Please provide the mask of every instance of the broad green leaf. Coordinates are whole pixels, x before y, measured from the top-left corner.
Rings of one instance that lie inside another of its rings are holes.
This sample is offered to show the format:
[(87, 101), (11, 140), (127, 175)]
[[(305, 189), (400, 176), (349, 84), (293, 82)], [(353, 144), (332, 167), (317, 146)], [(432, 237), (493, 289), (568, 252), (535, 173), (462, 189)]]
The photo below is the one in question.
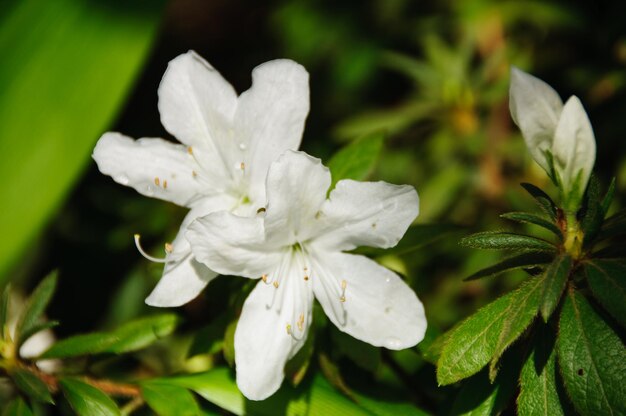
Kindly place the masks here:
[(228, 314), (223, 314), (208, 325), (202, 328), (194, 334), (194, 339), (188, 353), (189, 357), (202, 354), (213, 354), (223, 349), (224, 335), (228, 321)]
[(334, 347), (333, 350), (338, 354), (344, 356), (352, 361), (353, 363), (367, 371), (374, 373), (380, 364), (381, 360), (381, 349), (374, 347), (342, 332), (333, 328), (331, 333)]
[(8, 404), (4, 410), (1, 416), (34, 416), (32, 411), (27, 404), (22, 398), (18, 396), (10, 402)]
[(384, 135), (379, 132), (364, 137), (353, 142), (347, 145), (341, 149), (329, 160), (328, 165), (332, 175), (332, 181), (331, 190), (339, 180), (346, 179), (362, 180), (366, 179), (373, 169), (383, 147), (384, 139)]
[(542, 210), (550, 216), (553, 220), (557, 220), (557, 207), (553, 200), (542, 190), (536, 186), (529, 183), (521, 183), (521, 185), (537, 202)]
[(517, 374), (510, 374), (510, 371), (503, 371), (501, 375), (492, 384), (484, 371), (476, 375), (464, 382), (463, 386), (454, 400), (450, 414), (454, 415), (473, 416), (491, 416), (500, 414), (504, 409), (515, 391), (517, 378)]
[(464, 279), (466, 281), (474, 280), (495, 275), (522, 268), (532, 268), (545, 265), (553, 261), (554, 255), (550, 253), (536, 252), (530, 252), (528, 253), (524, 253), (510, 257), (492, 266), (480, 270), (476, 272)]
[(500, 215), (500, 217), (520, 223), (533, 224), (543, 228), (550, 231), (554, 234), (561, 239), (563, 238), (562, 232), (557, 225), (553, 222), (541, 216), (535, 214), (522, 212), (511, 212)]
[(41, 358), (62, 358), (101, 353), (113, 353), (118, 354), (138, 350), (146, 347), (158, 340), (172, 333), (176, 327), (178, 320), (177, 315), (166, 313), (137, 319), (119, 327), (115, 330), (108, 332), (99, 332), (77, 335), (57, 342), (41, 355)]
[(196, 401), (192, 394), (185, 388), (169, 384), (165, 384), (154, 382), (148, 382), (141, 385), (142, 396), (155, 413), (160, 416), (196, 416), (200, 414), (200, 410)]
[[(3, 161), (0, 165), (0, 175), (3, 179), (1, 202), (0, 230), (11, 237), (0, 240), (0, 281), (7, 279), (9, 270), (60, 205), (78, 176), (89, 163), (89, 158), (97, 137), (111, 125), (122, 105), (148, 53), (159, 23), (163, 1), (145, 2), (116, 2), (112, 4), (96, 5), (84, 0), (10, 0), (4, 2), (0, 19), (0, 50), (3, 65), (0, 69), (0, 83), (3, 87), (0, 96), (0, 152)], [(23, 199), (28, 193), (28, 203)]]
[(451, 224), (416, 224), (409, 227), (403, 237), (397, 245), (388, 249), (382, 249), (370, 247), (361, 247), (354, 251), (360, 254), (365, 254), (369, 256), (396, 255), (404, 255), (423, 248), (435, 242), (445, 238), (449, 237), (463, 229), (459, 226)]
[(556, 362), (556, 355), (555, 338), (553, 329), (546, 325), (538, 325), (539, 329), (534, 336), (532, 350), (522, 368), (520, 380), (520, 393), (518, 399), (518, 414), (523, 415), (533, 415), (556, 416), (565, 414), (561, 402), (557, 385), (558, 381)]
[(59, 383), (65, 397), (74, 411), (80, 416), (116, 416), (120, 415), (120, 411), (114, 401), (99, 389), (84, 382), (76, 379), (68, 378), (62, 378)]
[(53, 272), (42, 280), (31, 295), (24, 310), (21, 315), (16, 327), (15, 334), (18, 341), (17, 344), (20, 345), (28, 338), (24, 334), (32, 335), (33, 328), (41, 323), (39, 321), (45, 311), (55, 291), (57, 283), (57, 273)]
[(533, 278), (525, 283), (518, 289), (506, 295), (487, 305), (461, 323), (457, 325), (447, 337), (437, 364), (437, 380), (440, 385), (448, 385), (475, 374), (491, 361), (495, 353), (497, 358), (521, 333), (531, 321), (537, 311), (541, 278)]
[(583, 296), (570, 288), (561, 311), (557, 343), (558, 361), (565, 386), (577, 411), (583, 415), (618, 415), (626, 413), (626, 385), (623, 378), (626, 373), (626, 349), (621, 339), (588, 302)]
[(538, 278), (532, 279), (526, 282), (516, 291), (516, 295), (512, 301), (508, 312), (503, 318), (503, 323), (489, 368), (489, 377), (491, 381), (495, 380), (498, 370), (498, 365), (500, 358), (504, 352), (523, 332), (530, 324), (536, 315), (541, 301), (542, 289), (545, 284), (545, 276)]
[(595, 259), (584, 264), (584, 269), (589, 286), (594, 296), (600, 303), (622, 326), (626, 327), (626, 260), (605, 260)]
[(558, 305), (572, 268), (572, 259), (568, 254), (564, 254), (557, 257), (546, 269), (544, 273), (544, 283), (541, 296), (540, 307), (540, 311), (544, 322), (547, 322), (555, 309)]
[(8, 326), (7, 326), (9, 310), (10, 302), (10, 293), (11, 295), (10, 285), (6, 285), (0, 294), (0, 341), (4, 339), (6, 334), (8, 336)]
[(353, 390), (351, 397), (365, 410), (376, 416), (428, 416), (430, 414), (412, 404), (397, 398), (391, 398), (387, 399), (376, 396), (361, 394)]
[(552, 252), (556, 251), (556, 247), (548, 241), (539, 238), (507, 232), (493, 232), (489, 231), (474, 234), (464, 238), (460, 242), (461, 245), (479, 249), (506, 250), (529, 251)]
[(36, 375), (29, 371), (22, 369), (18, 369), (12, 373), (11, 376), (16, 386), (25, 394), (32, 399), (45, 403), (53, 404), (54, 401), (48, 388), (44, 382), (39, 379)]
[(597, 240), (603, 240), (626, 234), (626, 210), (621, 210), (604, 221), (598, 235)]

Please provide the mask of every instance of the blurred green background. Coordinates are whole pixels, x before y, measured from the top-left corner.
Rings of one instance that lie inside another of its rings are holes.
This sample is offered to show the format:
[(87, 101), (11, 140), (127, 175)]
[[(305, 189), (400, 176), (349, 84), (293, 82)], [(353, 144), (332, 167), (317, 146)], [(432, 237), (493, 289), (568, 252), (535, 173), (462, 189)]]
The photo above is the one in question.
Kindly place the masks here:
[[(604, 184), (617, 175), (618, 203), (623, 204), (626, 186), (626, 37), (625, 2), (456, 0), (435, 1), (385, 0), (304, 1), (182, 0), (162, 1), (18, 0), (4, 1), (0, 7), (0, 151), (0, 231), (0, 285), (9, 281), (28, 290), (50, 269), (60, 269), (60, 288), (49, 314), (62, 322), (58, 335), (111, 326), (150, 311), (142, 300), (159, 279), (161, 268), (144, 260), (134, 249), (132, 234), (141, 232), (145, 247), (158, 247), (173, 238), (185, 213), (182, 208), (140, 196), (99, 173), (89, 154), (100, 134), (111, 129), (136, 137), (167, 137), (157, 111), (157, 87), (169, 60), (192, 48), (214, 65), (240, 92), (249, 87), (252, 67), (274, 58), (291, 58), (303, 64), (311, 74), (311, 109), (301, 148), (326, 161), (337, 149), (365, 135), (385, 130), (385, 145), (370, 178), (415, 185), (422, 201), (418, 223), (456, 224), (463, 228), (404, 256), (383, 256), (380, 261), (403, 274), (425, 304), (432, 335), (444, 331), (481, 305), (518, 283), (522, 275), (510, 274), (505, 279), (462, 282), (462, 278), (499, 256), (458, 247), (457, 242), (463, 232), (509, 227), (497, 214), (527, 208), (533, 204), (517, 184), (527, 181), (552, 190), (544, 173), (531, 159), (508, 111), (508, 70), (514, 64), (551, 84), (565, 99), (573, 93), (581, 98), (593, 125), (598, 146), (596, 170)], [(427, 410), (437, 412), (446, 407), (446, 389), (436, 389), (433, 367), (415, 354), (365, 351), (362, 357), (351, 356), (349, 342), (325, 328), (333, 360), (348, 384), (368, 379), (383, 390), (389, 388)], [(188, 332), (215, 321), (231, 305), (222, 292), (240, 287), (223, 276), (210, 285), (202, 296), (180, 309)], [(184, 368), (181, 359), (172, 358), (167, 364), (166, 372)], [(371, 367), (358, 366), (364, 360), (372, 363)]]

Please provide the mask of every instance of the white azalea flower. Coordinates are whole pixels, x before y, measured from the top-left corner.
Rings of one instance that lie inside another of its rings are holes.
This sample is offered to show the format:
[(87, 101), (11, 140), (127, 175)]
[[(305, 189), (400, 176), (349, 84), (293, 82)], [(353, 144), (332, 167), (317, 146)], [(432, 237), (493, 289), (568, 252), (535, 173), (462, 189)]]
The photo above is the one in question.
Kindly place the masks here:
[(511, 70), (510, 103), (511, 116), (521, 131), (531, 154), (537, 163), (553, 176), (562, 187), (565, 198), (566, 207), (576, 209), (586, 188), (595, 161), (596, 145), (592, 128), (587, 115), (579, 99), (575, 96), (570, 97), (564, 106), (557, 92), (543, 81), (514, 67)]
[(158, 90), (158, 105), (163, 126), (183, 144), (176, 144), (156, 138), (134, 140), (118, 133), (105, 133), (94, 148), (93, 156), (101, 172), (111, 176), (116, 182), (135, 188), (140, 194), (165, 200), (191, 209), (180, 227), (178, 235), (171, 245), (166, 243), (166, 259), (156, 259), (143, 253), (136, 235), (137, 247), (148, 259), (165, 262), (163, 277), (145, 302), (154, 306), (179, 306), (193, 299), (217, 274), (195, 260), (183, 233), (196, 217), (220, 210), (234, 211), (246, 215), (265, 203), (265, 177), (270, 163), (286, 150), (298, 149), (309, 108), (308, 74), (302, 66), (290, 60), (277, 60), (264, 63), (252, 71), (253, 86), (238, 97), (234, 89), (213, 67), (191, 50), (170, 62)]
[(304, 344), (311, 321), (313, 298), (317, 299), (331, 321), (342, 331), (370, 344), (395, 349), (411, 347), (423, 339), (426, 323), (423, 306), (414, 293), (399, 276), (364, 256), (344, 253), (362, 245), (386, 248), (396, 245), (418, 213), (418, 197), (413, 187), (392, 185), (382, 182), (339, 181), (327, 200), (327, 192), (331, 182), (330, 172), (320, 161), (302, 152), (288, 151), (270, 166), (267, 178), (267, 208), (255, 217), (244, 218), (227, 212), (214, 213), (194, 221), (186, 232), (196, 259), (220, 273), (261, 279), (244, 304), (235, 335), (235, 356), (238, 386), (245, 396), (256, 401), (268, 397), (278, 389), (284, 377), (284, 365)]

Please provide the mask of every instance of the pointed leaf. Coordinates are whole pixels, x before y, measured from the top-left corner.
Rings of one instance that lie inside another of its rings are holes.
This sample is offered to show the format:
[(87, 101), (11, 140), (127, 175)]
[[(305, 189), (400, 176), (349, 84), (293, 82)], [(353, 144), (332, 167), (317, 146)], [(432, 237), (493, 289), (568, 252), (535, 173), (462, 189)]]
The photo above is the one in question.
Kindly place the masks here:
[(70, 337), (57, 342), (39, 357), (45, 359), (54, 358), (64, 358), (84, 355), (101, 353), (105, 351), (118, 340), (109, 333), (97, 333), (83, 334)]
[(454, 400), (450, 414), (452, 415), (475, 416), (491, 416), (500, 414), (506, 408), (509, 401), (515, 392), (517, 385), (517, 376), (519, 369), (517, 365), (514, 372), (509, 368), (505, 368), (493, 384), (488, 378), (486, 372), (479, 373), (463, 383), (463, 386)]
[(18, 346), (22, 344), (26, 340), (23, 336), (24, 333), (32, 333), (33, 327), (39, 324), (39, 320), (45, 311), (55, 291), (57, 283), (57, 274), (55, 270), (45, 278), (42, 281), (32, 293), (16, 327), (15, 334)]
[(613, 177), (610, 184), (608, 189), (601, 203), (602, 210), (603, 214), (603, 217), (605, 217), (609, 210), (614, 197), (614, 195), (616, 188), (616, 179), (617, 178)]
[(428, 246), (439, 240), (450, 236), (462, 230), (462, 227), (452, 224), (416, 224), (410, 226), (403, 237), (397, 245), (391, 248), (386, 249), (382, 249), (371, 247), (360, 247), (353, 252), (370, 256), (395, 255), (403, 255)]
[(555, 221), (557, 217), (557, 207), (553, 200), (551, 199), (549, 195), (539, 188), (529, 183), (521, 183), (521, 185), (537, 202), (542, 210), (550, 216)]
[(583, 246), (587, 247), (594, 241), (601, 229), (603, 222), (605, 213), (601, 204), (600, 195), (600, 186), (599, 181), (595, 175), (592, 176), (585, 194), (583, 203), (581, 224), (581, 228), (584, 234)]
[(626, 327), (626, 260), (622, 259), (616, 260), (604, 260), (596, 259), (584, 264), (584, 269), (589, 286), (594, 296), (600, 303), (622, 326)]
[(10, 291), (10, 285), (6, 285), (0, 294), (0, 341), (4, 339), (5, 335), (8, 335), (8, 328), (7, 326), (9, 309)]
[(530, 251), (552, 252), (556, 251), (555, 246), (549, 242), (539, 238), (507, 232), (494, 232), (489, 231), (474, 234), (464, 238), (460, 242), (461, 245), (479, 249), (507, 250)]
[(80, 380), (68, 378), (62, 378), (59, 383), (65, 397), (75, 412), (80, 416), (119, 416), (120, 412), (115, 402), (100, 390)]
[(572, 266), (572, 259), (568, 254), (564, 254), (557, 257), (546, 269), (544, 275), (544, 284), (542, 289), (540, 309), (543, 320), (547, 322), (560, 301), (562, 294), (567, 282)]
[(200, 410), (196, 401), (192, 394), (186, 389), (182, 387), (154, 382), (148, 382), (141, 385), (142, 396), (155, 413), (160, 416), (196, 416), (200, 414)]
[(523, 415), (535, 415), (554, 416), (565, 415), (559, 394), (557, 377), (555, 337), (551, 328), (546, 325), (539, 325), (539, 329), (534, 337), (532, 351), (522, 368), (520, 380), (520, 393), (518, 397), (518, 414)]
[(503, 318), (503, 323), (489, 368), (489, 377), (492, 382), (495, 380), (498, 370), (498, 365), (500, 358), (506, 349), (521, 336), (524, 331), (530, 324), (536, 315), (541, 299), (541, 291), (544, 284), (545, 277), (530, 280), (520, 287), (512, 301), (508, 312)]
[(507, 258), (496, 264), (480, 270), (476, 272), (464, 279), (465, 281), (469, 281), (500, 274), (505, 272), (522, 268), (532, 268), (545, 265), (553, 261), (554, 255), (550, 253), (534, 252), (529, 252)]
[(560, 316), (559, 331), (557, 343), (558, 360), (565, 386), (577, 411), (584, 415), (617, 415), (626, 413), (626, 385), (623, 379), (626, 372), (626, 349), (620, 338), (580, 293), (570, 288)]
[(328, 164), (332, 177), (332, 181), (331, 190), (339, 180), (346, 179), (362, 180), (366, 179), (373, 169), (383, 147), (384, 140), (384, 136), (381, 132), (377, 132), (357, 140), (340, 149), (330, 160)]
[(511, 212), (500, 215), (500, 217), (521, 223), (532, 224), (536, 225), (554, 233), (560, 239), (564, 238), (563, 237), (562, 233), (558, 226), (553, 222), (541, 216), (530, 213), (520, 212)]
[(537, 312), (539, 295), (539, 289), (542, 279), (534, 278), (526, 282), (518, 289), (501, 297), (481, 309), (454, 328), (447, 338), (438, 361), (437, 370), (437, 380), (440, 385), (450, 384), (475, 374), (491, 361), (494, 354), (500, 355), (521, 333), (529, 323)]
[(37, 323), (31, 327), (28, 331), (24, 331), (21, 336), (21, 338), (23, 341), (22, 343), (26, 342), (29, 338), (42, 331), (44, 331), (58, 326), (61, 323), (58, 321), (47, 321), (45, 322), (41, 322)]
[(48, 388), (44, 382), (31, 372), (23, 369), (18, 369), (12, 373), (11, 376), (16, 386), (25, 394), (32, 399), (44, 403), (54, 404), (54, 401)]
[(27, 404), (22, 398), (18, 396), (9, 403), (3, 411), (2, 416), (34, 416), (32, 411)]

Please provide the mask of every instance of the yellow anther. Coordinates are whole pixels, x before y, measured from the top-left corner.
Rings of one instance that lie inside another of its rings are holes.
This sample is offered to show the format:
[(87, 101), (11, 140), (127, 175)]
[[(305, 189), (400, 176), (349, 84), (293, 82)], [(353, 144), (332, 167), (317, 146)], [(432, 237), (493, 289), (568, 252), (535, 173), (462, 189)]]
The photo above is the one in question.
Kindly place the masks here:
[(243, 162), (240, 163), (240, 168), (241, 170), (245, 170), (245, 163)]
[(262, 281), (266, 283), (267, 283), (267, 278), (268, 278), (267, 274), (263, 274), (261, 277)]
[(262, 207), (257, 210), (257, 214), (259, 214), (265, 212), (266, 212), (266, 208)]
[(299, 319), (297, 323), (297, 326), (300, 331), (303, 331), (304, 321), (304, 315), (302, 312), (299, 317)]
[(194, 178), (198, 176), (197, 172), (194, 170), (192, 172), (192, 177), (194, 177)]
[(160, 186), (160, 179), (157, 177), (155, 177), (154, 182), (156, 186)]
[(171, 253), (173, 251), (173, 247), (172, 244), (168, 243), (165, 243), (165, 250), (167, 253)]
[(345, 290), (347, 286), (347, 284), (346, 280), (342, 280), (341, 285), (342, 290)]
[(340, 302), (344, 303), (346, 300), (346, 298), (343, 294), (340, 298)]
[(190, 146), (187, 148), (187, 152), (191, 155), (193, 155), (193, 150), (192, 146)]
[(308, 281), (309, 280), (309, 276), (305, 275), (304, 278), (305, 281)]
[(287, 324), (286, 329), (288, 335), (291, 335), (291, 325), (289, 324)]
[(163, 183), (163, 188), (166, 189), (167, 189), (167, 180), (164, 180)]
[(279, 283), (278, 281), (274, 281), (273, 284), (274, 287), (277, 288), (279, 287)]
[(307, 269), (309, 268), (305, 266), (303, 269), (305, 271), (309, 270)]

